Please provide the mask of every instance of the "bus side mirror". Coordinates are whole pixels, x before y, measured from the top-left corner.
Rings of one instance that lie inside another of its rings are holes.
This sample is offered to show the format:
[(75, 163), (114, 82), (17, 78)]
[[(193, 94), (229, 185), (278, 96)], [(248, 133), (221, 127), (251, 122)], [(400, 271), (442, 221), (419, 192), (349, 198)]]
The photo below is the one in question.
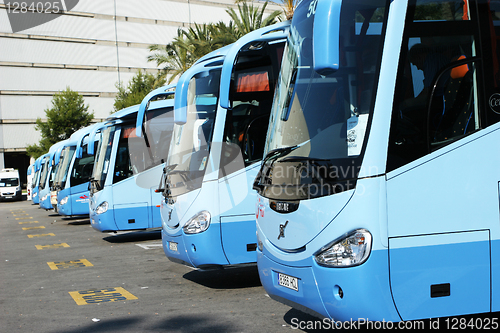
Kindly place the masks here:
[(186, 123), (187, 119), (187, 107), (185, 106), (181, 106), (183, 107), (175, 108), (174, 111), (174, 123), (178, 125), (182, 125)]
[(315, 12), (314, 16), (313, 31), (313, 66), (315, 71), (321, 75), (329, 75), (335, 72), (339, 69), (339, 39), (341, 0), (317, 0), (316, 9), (311, 8), (310, 13)]

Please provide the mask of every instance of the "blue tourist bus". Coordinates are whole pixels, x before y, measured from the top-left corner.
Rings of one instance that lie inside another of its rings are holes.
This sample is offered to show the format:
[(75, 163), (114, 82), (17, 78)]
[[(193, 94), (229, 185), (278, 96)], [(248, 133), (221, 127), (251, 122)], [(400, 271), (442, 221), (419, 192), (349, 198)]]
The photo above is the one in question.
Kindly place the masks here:
[(60, 156), (61, 151), (64, 145), (67, 140), (63, 140), (54, 144), (50, 147), (49, 152), (42, 156), (42, 163), (38, 194), (39, 198), (39, 206), (44, 209), (49, 210), (54, 208), (51, 202), (51, 190), (57, 168), (59, 162)]
[(59, 166), (56, 172), (53, 184), (53, 189), (56, 193), (56, 211), (61, 215), (68, 216), (89, 215), (89, 181), (92, 174), (94, 162), (94, 155), (88, 153), (88, 144), (90, 133), (102, 124), (96, 123), (81, 129), (72, 134), (70, 138), (65, 143), (60, 156)]
[(34, 169), (34, 174), (31, 186), (31, 191), (32, 203), (35, 204), (39, 204), (39, 197), (38, 195), (40, 178), (41, 174), (40, 169), (41, 171), (41, 164), (42, 158), (40, 155), (35, 161), (33, 169)]
[(200, 269), (207, 269), (252, 264), (256, 264), (256, 236), (254, 210), (255, 194), (251, 187), (260, 165), (268, 120), (289, 22), (284, 22), (249, 33), (234, 43), (204, 56), (180, 77), (176, 87), (174, 116), (175, 122), (170, 148), (159, 190), (163, 193), (164, 199), (161, 204), (162, 228), (162, 241), (165, 254), (170, 260)]
[(318, 316), (341, 321), (364, 319), (396, 321), (500, 311), (500, 244), (499, 201), (500, 155), (496, 154), (500, 140), (500, 50), (497, 43), (500, 35), (500, 0), (304, 0), (297, 6), (291, 25), (272, 111), (262, 166), (254, 184), (258, 197), (256, 204), (259, 273), (263, 286), (271, 298)]
[[(132, 106), (112, 114), (99, 129), (101, 137), (96, 153), (96, 158), (90, 184), (90, 217), (91, 225), (95, 230), (103, 232), (152, 229), (161, 227), (160, 208), (161, 194), (154, 191), (158, 188), (158, 181), (162, 173), (162, 160), (167, 154), (168, 144), (159, 145), (158, 142), (169, 143), (173, 125), (173, 99), (164, 99), (151, 102), (145, 123), (146, 138), (136, 136), (136, 121), (139, 105)], [(95, 130), (89, 137), (89, 148), (92, 148), (95, 141)], [(150, 126), (151, 119), (157, 119), (158, 126)]]

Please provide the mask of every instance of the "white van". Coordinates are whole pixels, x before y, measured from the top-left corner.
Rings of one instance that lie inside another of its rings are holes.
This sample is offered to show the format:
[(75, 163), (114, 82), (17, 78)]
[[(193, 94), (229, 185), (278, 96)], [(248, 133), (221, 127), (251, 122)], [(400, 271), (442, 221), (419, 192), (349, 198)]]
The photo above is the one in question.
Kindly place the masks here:
[(22, 200), (22, 193), (19, 174), (18, 170), (11, 168), (3, 169), (0, 173), (0, 200)]

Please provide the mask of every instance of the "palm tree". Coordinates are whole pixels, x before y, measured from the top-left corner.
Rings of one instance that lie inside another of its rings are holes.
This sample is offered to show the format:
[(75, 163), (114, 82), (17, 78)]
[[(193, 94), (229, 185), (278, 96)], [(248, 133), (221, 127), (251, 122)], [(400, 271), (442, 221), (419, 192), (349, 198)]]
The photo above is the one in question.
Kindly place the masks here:
[(170, 83), (193, 65), (195, 61), (210, 52), (232, 43), (253, 30), (276, 23), (280, 17), (281, 13), (278, 9), (264, 18), (264, 12), (268, 3), (267, 0), (260, 9), (244, 2), (241, 6), (238, 2), (238, 13), (232, 8), (226, 10), (232, 19), (228, 25), (221, 21), (214, 24), (196, 24), (185, 30), (178, 28), (177, 35), (171, 43), (164, 46), (160, 45), (151, 45), (148, 49), (154, 53), (148, 56), (148, 61), (155, 61), (158, 66), (164, 65), (163, 70), (163, 75), (171, 74), (168, 83)]
[(235, 26), (233, 21), (231, 21), (227, 24), (221, 21), (211, 25), (213, 30), (212, 37), (214, 39), (214, 43), (220, 47), (228, 45), (238, 40), (239, 33), (237, 27)]
[(281, 0), (282, 4), (280, 5), (282, 8), (286, 18), (286, 20), (291, 20), (293, 16), (295, 8), (296, 8), (298, 0)]
[(164, 65), (163, 69), (163, 74), (165, 77), (168, 73), (171, 75), (167, 82), (170, 83), (178, 76), (182, 74), (194, 64), (195, 60), (192, 56), (188, 46), (184, 38), (184, 33), (182, 29), (178, 29), (177, 36), (172, 43), (165, 45), (160, 45), (156, 44), (149, 47), (150, 52), (155, 52), (147, 57), (147, 61), (156, 61), (157, 66)]
[(238, 10), (239, 16), (233, 8), (228, 8), (226, 11), (229, 15), (236, 26), (238, 33), (238, 38), (239, 38), (254, 30), (277, 23), (277, 21), (280, 18), (281, 12), (277, 10), (273, 12), (264, 18), (264, 12), (268, 4), (267, 0), (260, 9), (258, 7), (254, 7), (253, 4), (249, 5), (244, 0), (241, 7), (238, 2)]
[(190, 28), (186, 31), (184, 31), (185, 40), (182, 42), (187, 43), (186, 47), (189, 47), (191, 55), (196, 60), (209, 53), (235, 41), (236, 39), (231, 32), (231, 29), (222, 22), (215, 24), (205, 24), (201, 25), (195, 24), (195, 26)]

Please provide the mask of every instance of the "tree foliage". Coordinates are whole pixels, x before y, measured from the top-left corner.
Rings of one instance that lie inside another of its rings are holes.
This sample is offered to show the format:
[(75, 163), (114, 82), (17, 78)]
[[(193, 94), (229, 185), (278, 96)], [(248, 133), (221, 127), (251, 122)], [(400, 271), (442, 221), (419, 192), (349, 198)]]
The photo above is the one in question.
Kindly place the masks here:
[(281, 6), (285, 15), (286, 20), (291, 20), (293, 17), (294, 12), (297, 5), (299, 1), (297, 0), (281, 0)]
[(165, 79), (159, 76), (155, 76), (149, 73), (143, 73), (140, 69), (132, 78), (128, 83), (127, 87), (123, 87), (121, 84), (117, 84), (118, 94), (115, 99), (114, 106), (114, 112), (118, 111), (129, 106), (140, 104), (144, 97), (152, 90), (165, 84)]
[(195, 63), (201, 57), (224, 46), (228, 45), (236, 41), (244, 35), (256, 29), (277, 23), (281, 18), (280, 16), (281, 12), (277, 10), (267, 16), (263, 16), (268, 3), (267, 0), (262, 7), (256, 7), (252, 4), (248, 5), (245, 1), (237, 4), (238, 9), (236, 12), (232, 7), (226, 10), (231, 19), (228, 24), (221, 21), (217, 23), (201, 24), (195, 24), (187, 29), (179, 29), (176, 37), (170, 44), (164, 45), (153, 45), (149, 48), (152, 54), (148, 56), (148, 61), (152, 61), (156, 62), (157, 66), (163, 66), (163, 76), (170, 74), (169, 83), (181, 75)]
[(269, 16), (264, 17), (264, 12), (268, 4), (267, 0), (261, 8), (252, 6), (253, 4), (248, 5), (247, 2), (238, 3), (238, 13), (232, 8), (228, 8), (226, 11), (231, 18), (235, 25), (237, 30), (238, 36), (236, 37), (240, 38), (245, 35), (257, 29), (277, 23), (278, 18), (281, 14), (281, 12), (277, 10), (268, 15)]
[(88, 126), (94, 117), (93, 113), (88, 112), (89, 106), (84, 104), (84, 98), (76, 92), (67, 87), (65, 90), (55, 94), (52, 99), (52, 107), (45, 109), (46, 121), (44, 121), (40, 118), (37, 118), (35, 128), (36, 130), (41, 132), (41, 139), (38, 144), (30, 145), (27, 148), (27, 154), (36, 158), (46, 153), (52, 145), (62, 140), (68, 139), (74, 132), (81, 128)]

